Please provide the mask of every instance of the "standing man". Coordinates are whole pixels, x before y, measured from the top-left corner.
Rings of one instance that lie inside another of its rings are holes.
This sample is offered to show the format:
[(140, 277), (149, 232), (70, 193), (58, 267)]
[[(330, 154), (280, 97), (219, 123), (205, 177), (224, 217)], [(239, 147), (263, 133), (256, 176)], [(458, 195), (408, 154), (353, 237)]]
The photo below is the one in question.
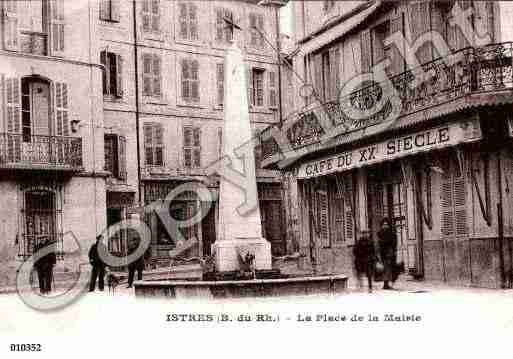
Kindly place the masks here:
[(53, 268), (56, 263), (56, 256), (55, 252), (54, 247), (55, 242), (51, 242), (50, 238), (44, 238), (35, 246), (36, 253), (48, 247), (50, 251), (46, 254), (40, 257), (34, 264), (38, 274), (38, 278), (40, 290), (40, 294), (46, 294), (50, 293), (52, 288), (53, 274)]
[(384, 268), (383, 277), (384, 281), (384, 285), (383, 289), (392, 289), (389, 282), (395, 280), (394, 272), (396, 268), (396, 261), (397, 239), (396, 235), (392, 226), (388, 218), (384, 218), (381, 223), (381, 229), (378, 233), (379, 243), (379, 247), (381, 259)]
[[(150, 252), (150, 248), (148, 247), (144, 254), (143, 254), (133, 262), (128, 264), (128, 284), (127, 288), (131, 288), (133, 284), (135, 273), (137, 270), (137, 280), (142, 280), (143, 276), (143, 271), (145, 267), (145, 260), (149, 258)], [(132, 239), (129, 244), (128, 253), (130, 255), (134, 253), (138, 249), (139, 240)]]
[(98, 287), (100, 291), (103, 291), (104, 289), (105, 263), (102, 260), (99, 254), (98, 247), (103, 245), (101, 241), (102, 239), (102, 235), (98, 235), (96, 238), (96, 242), (91, 246), (89, 253), (89, 261), (92, 266), (91, 277), (90, 283), (89, 292), (94, 292), (95, 290), (96, 280), (98, 276)]
[(368, 284), (368, 291), (372, 293), (372, 283), (375, 269), (376, 257), (375, 253), (374, 244), (370, 237), (366, 235), (360, 238), (356, 243), (353, 249), (354, 261), (355, 269), (358, 283), (360, 288), (362, 288), (362, 277), (364, 274), (367, 278)]

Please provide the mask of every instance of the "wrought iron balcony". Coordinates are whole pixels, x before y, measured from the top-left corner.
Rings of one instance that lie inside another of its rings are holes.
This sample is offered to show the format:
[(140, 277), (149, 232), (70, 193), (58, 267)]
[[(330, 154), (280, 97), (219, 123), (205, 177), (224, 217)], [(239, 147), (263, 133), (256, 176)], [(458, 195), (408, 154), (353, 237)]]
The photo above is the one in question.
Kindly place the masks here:
[(82, 170), (82, 139), (73, 137), (35, 135), (31, 136), (20, 134), (0, 133), (0, 169), (15, 169), (29, 170), (33, 169), (48, 170), (78, 171)]
[[(311, 150), (307, 147), (321, 143), (321, 138), (326, 135), (321, 121), (329, 120), (329, 127), (333, 126), (339, 130), (337, 138), (349, 135), (359, 130), (366, 129), (366, 134), (371, 133), (370, 128), (387, 121), (392, 117), (393, 103), (401, 105), (395, 118), (410, 121), (409, 116), (418, 112), (470, 96), (484, 94), (497, 94), (506, 90), (510, 97), (513, 87), (512, 64), (513, 43), (508, 43), (493, 44), (478, 48), (465, 48), (450, 55), (424, 64), (420, 68), (409, 70), (391, 78), (390, 82), (393, 87), (387, 87), (385, 83), (375, 83), (353, 92), (344, 97), (302, 110), (287, 121), (283, 128), (290, 147), (294, 150), (306, 147), (302, 150)], [(263, 132), (262, 144), (263, 166), (270, 166), (282, 159), (279, 147), (274, 138)], [(349, 114), (363, 110), (369, 110), (370, 115), (366, 117), (351, 118)], [(381, 103), (378, 111), (371, 111), (378, 103)], [(491, 105), (494, 100), (489, 96)]]

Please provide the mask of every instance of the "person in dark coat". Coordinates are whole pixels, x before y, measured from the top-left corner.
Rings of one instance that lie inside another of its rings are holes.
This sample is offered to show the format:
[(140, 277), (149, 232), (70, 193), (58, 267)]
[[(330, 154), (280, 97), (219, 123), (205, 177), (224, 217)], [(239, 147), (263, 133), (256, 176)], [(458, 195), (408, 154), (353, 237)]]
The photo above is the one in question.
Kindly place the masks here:
[[(38, 279), (40, 291), (41, 294), (46, 294), (50, 293), (52, 289), (53, 273), (53, 268), (56, 263), (56, 256), (55, 252), (52, 246), (52, 250), (46, 254), (40, 257), (34, 264), (38, 274)], [(46, 239), (41, 241), (36, 245), (35, 252), (36, 253), (46, 247), (55, 245), (48, 239)]]
[[(149, 247), (144, 254), (128, 265), (128, 284), (127, 288), (132, 288), (136, 270), (137, 272), (137, 280), (143, 280), (143, 271), (145, 267), (145, 260), (149, 257), (150, 251)], [(128, 250), (128, 254), (131, 255), (137, 250), (139, 241), (133, 239), (130, 243)]]
[(372, 279), (374, 275), (376, 259), (375, 249), (373, 241), (367, 236), (364, 236), (357, 241), (353, 249), (354, 261), (355, 269), (360, 289), (362, 286), (362, 275), (366, 275), (368, 283), (368, 288), (369, 292), (372, 292)]
[(377, 235), (379, 239), (378, 243), (380, 255), (383, 266), (383, 276), (384, 284), (383, 289), (392, 289), (389, 282), (395, 280), (394, 272), (396, 268), (396, 261), (397, 239), (396, 235), (392, 226), (388, 218), (384, 218), (381, 223), (381, 228)]
[(102, 239), (102, 235), (96, 236), (96, 241), (91, 247), (89, 251), (89, 260), (92, 267), (90, 284), (89, 291), (94, 293), (96, 284), (97, 277), (98, 279), (98, 287), (100, 291), (104, 291), (104, 284), (105, 270), (106, 266), (99, 254), (98, 248), (103, 245), (101, 241)]

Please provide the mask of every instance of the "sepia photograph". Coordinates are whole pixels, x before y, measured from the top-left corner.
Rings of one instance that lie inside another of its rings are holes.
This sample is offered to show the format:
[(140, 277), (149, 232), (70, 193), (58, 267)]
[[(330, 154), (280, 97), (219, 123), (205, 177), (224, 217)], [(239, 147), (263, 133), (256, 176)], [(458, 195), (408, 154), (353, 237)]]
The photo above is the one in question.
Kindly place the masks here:
[(506, 357), (512, 354), (513, 312), (513, 1), (406, 0), (0, 0), (0, 357), (68, 358), (73, 357), (177, 357), (197, 358), (328, 357)]

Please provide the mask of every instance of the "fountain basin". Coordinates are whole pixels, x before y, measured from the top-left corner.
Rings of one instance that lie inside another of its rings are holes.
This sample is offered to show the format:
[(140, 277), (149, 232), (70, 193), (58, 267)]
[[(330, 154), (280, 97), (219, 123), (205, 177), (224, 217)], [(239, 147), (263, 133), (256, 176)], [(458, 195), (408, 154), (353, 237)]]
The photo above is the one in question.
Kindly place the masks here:
[(134, 284), (136, 297), (155, 297), (175, 299), (212, 298), (272, 297), (294, 295), (329, 294), (343, 293), (347, 288), (347, 283), (348, 277), (344, 275), (331, 275), (329, 276), (314, 276), (277, 279), (235, 280), (217, 281), (199, 281), (193, 280), (189, 281), (177, 280), (136, 281)]

